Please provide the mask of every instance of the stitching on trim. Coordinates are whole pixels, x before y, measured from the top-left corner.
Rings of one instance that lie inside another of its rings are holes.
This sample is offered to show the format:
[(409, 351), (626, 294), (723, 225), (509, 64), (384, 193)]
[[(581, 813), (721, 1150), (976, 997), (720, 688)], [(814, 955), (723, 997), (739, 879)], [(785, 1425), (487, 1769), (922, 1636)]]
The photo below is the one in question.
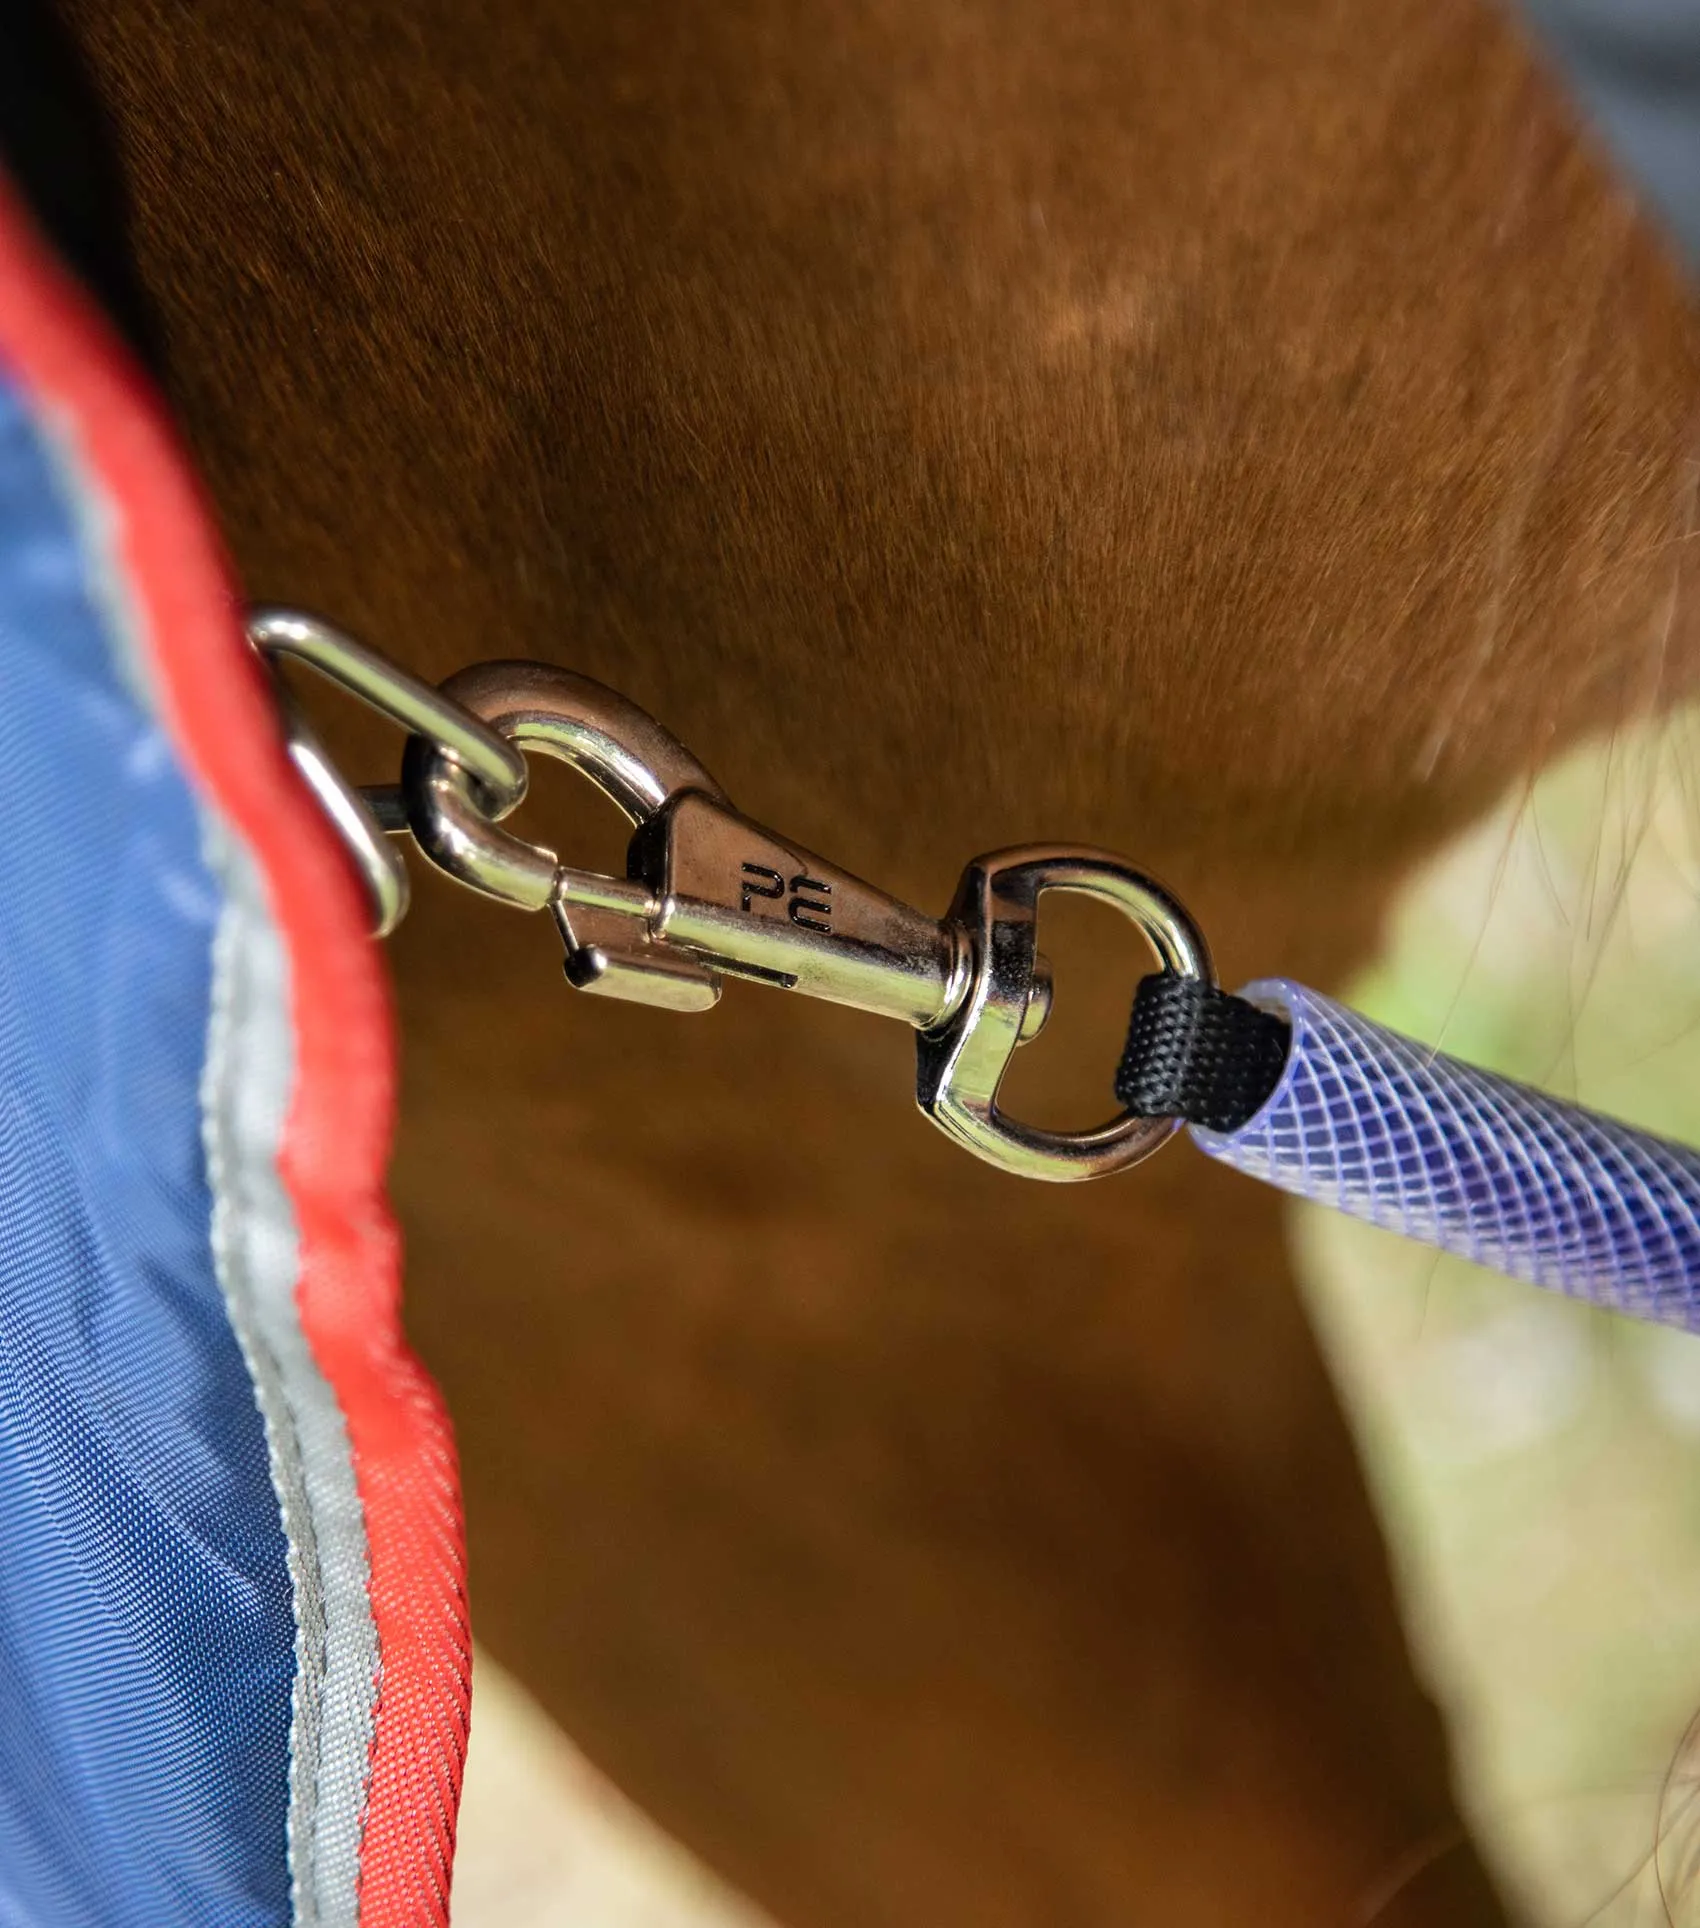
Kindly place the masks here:
[(230, 1114), (248, 1075), (244, 1049), (251, 1035), (252, 986), (243, 958), (246, 911), (231, 883), (229, 841), (220, 827), (207, 820), (204, 833), (208, 865), (227, 888), (215, 936), (207, 1054), (202, 1090), (203, 1132), (213, 1206), (211, 1237), (215, 1266), (260, 1410), (285, 1538), (296, 1632), (291, 1721), (287, 1847), (296, 1928), (312, 1928), (317, 1919), (314, 1845), (325, 1667), (325, 1606), (317, 1543), (296, 1418), (278, 1360), (266, 1342), (256, 1309), (249, 1246), (255, 1230), (241, 1152), (242, 1136)]

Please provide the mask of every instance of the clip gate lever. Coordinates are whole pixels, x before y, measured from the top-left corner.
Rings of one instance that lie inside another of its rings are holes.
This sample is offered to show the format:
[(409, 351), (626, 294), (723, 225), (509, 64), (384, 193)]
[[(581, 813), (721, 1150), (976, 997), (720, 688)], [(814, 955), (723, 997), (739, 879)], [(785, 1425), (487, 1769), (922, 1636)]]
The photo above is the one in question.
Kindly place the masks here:
[(625, 879), (577, 869), (496, 826), (508, 807), (445, 750), (416, 736), (404, 757), (403, 788), (413, 835), (431, 860), (470, 887), (529, 909), (550, 909), (566, 946), (566, 974), (577, 989), (688, 1012), (712, 1007), (730, 976), (900, 1019), (918, 1031), (918, 1102), (936, 1124), (982, 1158), (1032, 1177), (1080, 1179), (1136, 1162), (1170, 1135), (1177, 1121), (1120, 1116), (1091, 1132), (1051, 1132), (1006, 1117), (995, 1097), (1013, 1051), (1041, 1030), (1051, 1007), (1052, 971), (1034, 942), (1037, 897), (1049, 887), (1082, 892), (1116, 904), (1141, 928), (1167, 970), (1210, 978), (1209, 953), (1185, 912), (1165, 890), (1107, 853), (1052, 845), (997, 852), (969, 864), (947, 917), (936, 921), (738, 812), (724, 791), (681, 743), (636, 704), (594, 680), (541, 663), (498, 661), (458, 672), (440, 690), (516, 745), (560, 758), (587, 775), (634, 823)]

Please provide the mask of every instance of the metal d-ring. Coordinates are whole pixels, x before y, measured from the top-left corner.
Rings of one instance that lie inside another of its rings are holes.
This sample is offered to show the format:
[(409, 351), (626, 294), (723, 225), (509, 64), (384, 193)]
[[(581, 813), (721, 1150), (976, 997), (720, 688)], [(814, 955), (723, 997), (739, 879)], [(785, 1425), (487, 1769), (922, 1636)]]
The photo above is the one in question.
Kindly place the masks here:
[(250, 612), (245, 626), (249, 640), (269, 664), (283, 713), (287, 747), (296, 768), (330, 818), (359, 870), (371, 903), (375, 936), (389, 936), (406, 912), (410, 893), (405, 863), (386, 835), (407, 829), (394, 791), (384, 786), (363, 791), (348, 783), (334, 767), (277, 672), (276, 659), (285, 655), (302, 662), (405, 729), (432, 742), (468, 774), (486, 808), (497, 815), (515, 806), (524, 795), (527, 779), (525, 760), (518, 750), (432, 686), (324, 620), (300, 610), (261, 605)]
[[(264, 656), (295, 655), (410, 730), (399, 791), (356, 791), (336, 773), (279, 681), (291, 754), (365, 874), (380, 936), (395, 926), (407, 904), (406, 872), (384, 835), (408, 828), (433, 863), (476, 891), (528, 910), (550, 909), (566, 943), (566, 977), (578, 989), (688, 1012), (710, 1008), (728, 975), (900, 1019), (917, 1030), (919, 1105), (951, 1137), (1005, 1171), (1058, 1181), (1092, 1177), (1136, 1163), (1171, 1135), (1179, 1120), (1121, 1114), (1089, 1132), (1050, 1131), (1009, 1118), (996, 1103), (1013, 1051), (1042, 1028), (1051, 1002), (1051, 969), (1035, 947), (1036, 904), (1044, 890), (1068, 890), (1108, 901), (1136, 923), (1167, 972), (1214, 983), (1208, 949), (1185, 910), (1162, 886), (1109, 853), (1067, 846), (1031, 846), (996, 852), (969, 863), (947, 917), (936, 921), (737, 812), (720, 786), (675, 737), (636, 704), (592, 679), (543, 663), (504, 660), (463, 669), (436, 690), (317, 618), (286, 609), (255, 610), (248, 635)], [(623, 879), (565, 867), (554, 851), (498, 827), (527, 790), (526, 750), (561, 759), (587, 776), (636, 826)]]
[(1020, 1038), (1027, 993), (1034, 969), (1037, 899), (1049, 889), (1084, 894), (1112, 904), (1136, 924), (1166, 971), (1215, 983), (1206, 942), (1180, 903), (1164, 887), (1110, 853), (1070, 846), (1026, 846), (990, 853), (967, 866), (948, 918), (967, 931), (978, 965), (967, 998), (946, 1024), (918, 1038), (918, 1102), (945, 1133), (988, 1161), (1018, 1175), (1063, 1182), (1096, 1177), (1141, 1161), (1172, 1135), (1180, 1120), (1139, 1117), (1125, 1111), (1097, 1128), (1077, 1132), (1046, 1130), (1008, 1117), (997, 1105), (998, 1088)]

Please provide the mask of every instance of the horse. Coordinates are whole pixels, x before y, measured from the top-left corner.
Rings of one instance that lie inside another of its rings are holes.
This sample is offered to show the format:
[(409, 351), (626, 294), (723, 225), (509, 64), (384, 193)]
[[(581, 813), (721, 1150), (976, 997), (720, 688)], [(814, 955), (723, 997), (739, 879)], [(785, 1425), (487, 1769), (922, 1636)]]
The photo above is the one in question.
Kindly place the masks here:
[[(601, 678), (668, 722), (744, 808), (912, 902), (940, 907), (970, 852), (1050, 835), (1119, 849), (1183, 892), (1232, 982), (1257, 970), (1336, 986), (1373, 955), (1390, 898), (1418, 860), (1564, 748), (1691, 693), (1700, 658), (1688, 587), (1700, 342), (1681, 277), (1517, 26), (1481, 0), (1208, 0), (1125, 9), (1096, 0), (823, 0), (823, 4), (413, 0), (61, 0), (127, 184), (132, 261), (164, 382), (252, 594), (315, 605), (432, 680), (482, 656), (533, 656)], [(544, 931), (424, 877), (390, 953), (407, 1056), (394, 1191), (409, 1242), (409, 1325), (459, 1429), (478, 1631), (595, 1760), (661, 1822), (792, 1928), (1345, 1921), (1413, 1850), (1440, 1844), (1376, 1919), (1488, 1928), (1508, 1912), (1454, 1805), (1442, 1724), (1408, 1657), (1382, 1536), (1293, 1278), (1278, 1203), (1181, 1146), (1107, 1185), (1035, 1186), (978, 1166), (903, 1110), (907, 1044), (894, 1025), (741, 984), (705, 1017), (574, 997)], [(1052, 1035), (1019, 1062), (1019, 1103), (1072, 1122), (1101, 1103), (1139, 962), (1123, 932), (1067, 905), (1045, 915), (1058, 975)], [(615, 849), (616, 834), (542, 772), (524, 820), (580, 860)], [(379, 774), (397, 747), (371, 720), (323, 713), (343, 766)]]

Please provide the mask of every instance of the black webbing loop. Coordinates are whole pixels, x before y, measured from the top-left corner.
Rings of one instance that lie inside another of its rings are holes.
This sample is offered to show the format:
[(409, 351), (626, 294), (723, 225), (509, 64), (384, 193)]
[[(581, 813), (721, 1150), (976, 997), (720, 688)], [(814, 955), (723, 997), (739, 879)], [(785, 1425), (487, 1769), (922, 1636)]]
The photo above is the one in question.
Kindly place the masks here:
[(1291, 1032), (1286, 1021), (1202, 980), (1162, 971), (1144, 978), (1137, 987), (1125, 1052), (1115, 1080), (1116, 1097), (1130, 1112), (1143, 1117), (1173, 1116), (1211, 1130), (1232, 1131), (1245, 1124), (1272, 1095), (1284, 1068)]

